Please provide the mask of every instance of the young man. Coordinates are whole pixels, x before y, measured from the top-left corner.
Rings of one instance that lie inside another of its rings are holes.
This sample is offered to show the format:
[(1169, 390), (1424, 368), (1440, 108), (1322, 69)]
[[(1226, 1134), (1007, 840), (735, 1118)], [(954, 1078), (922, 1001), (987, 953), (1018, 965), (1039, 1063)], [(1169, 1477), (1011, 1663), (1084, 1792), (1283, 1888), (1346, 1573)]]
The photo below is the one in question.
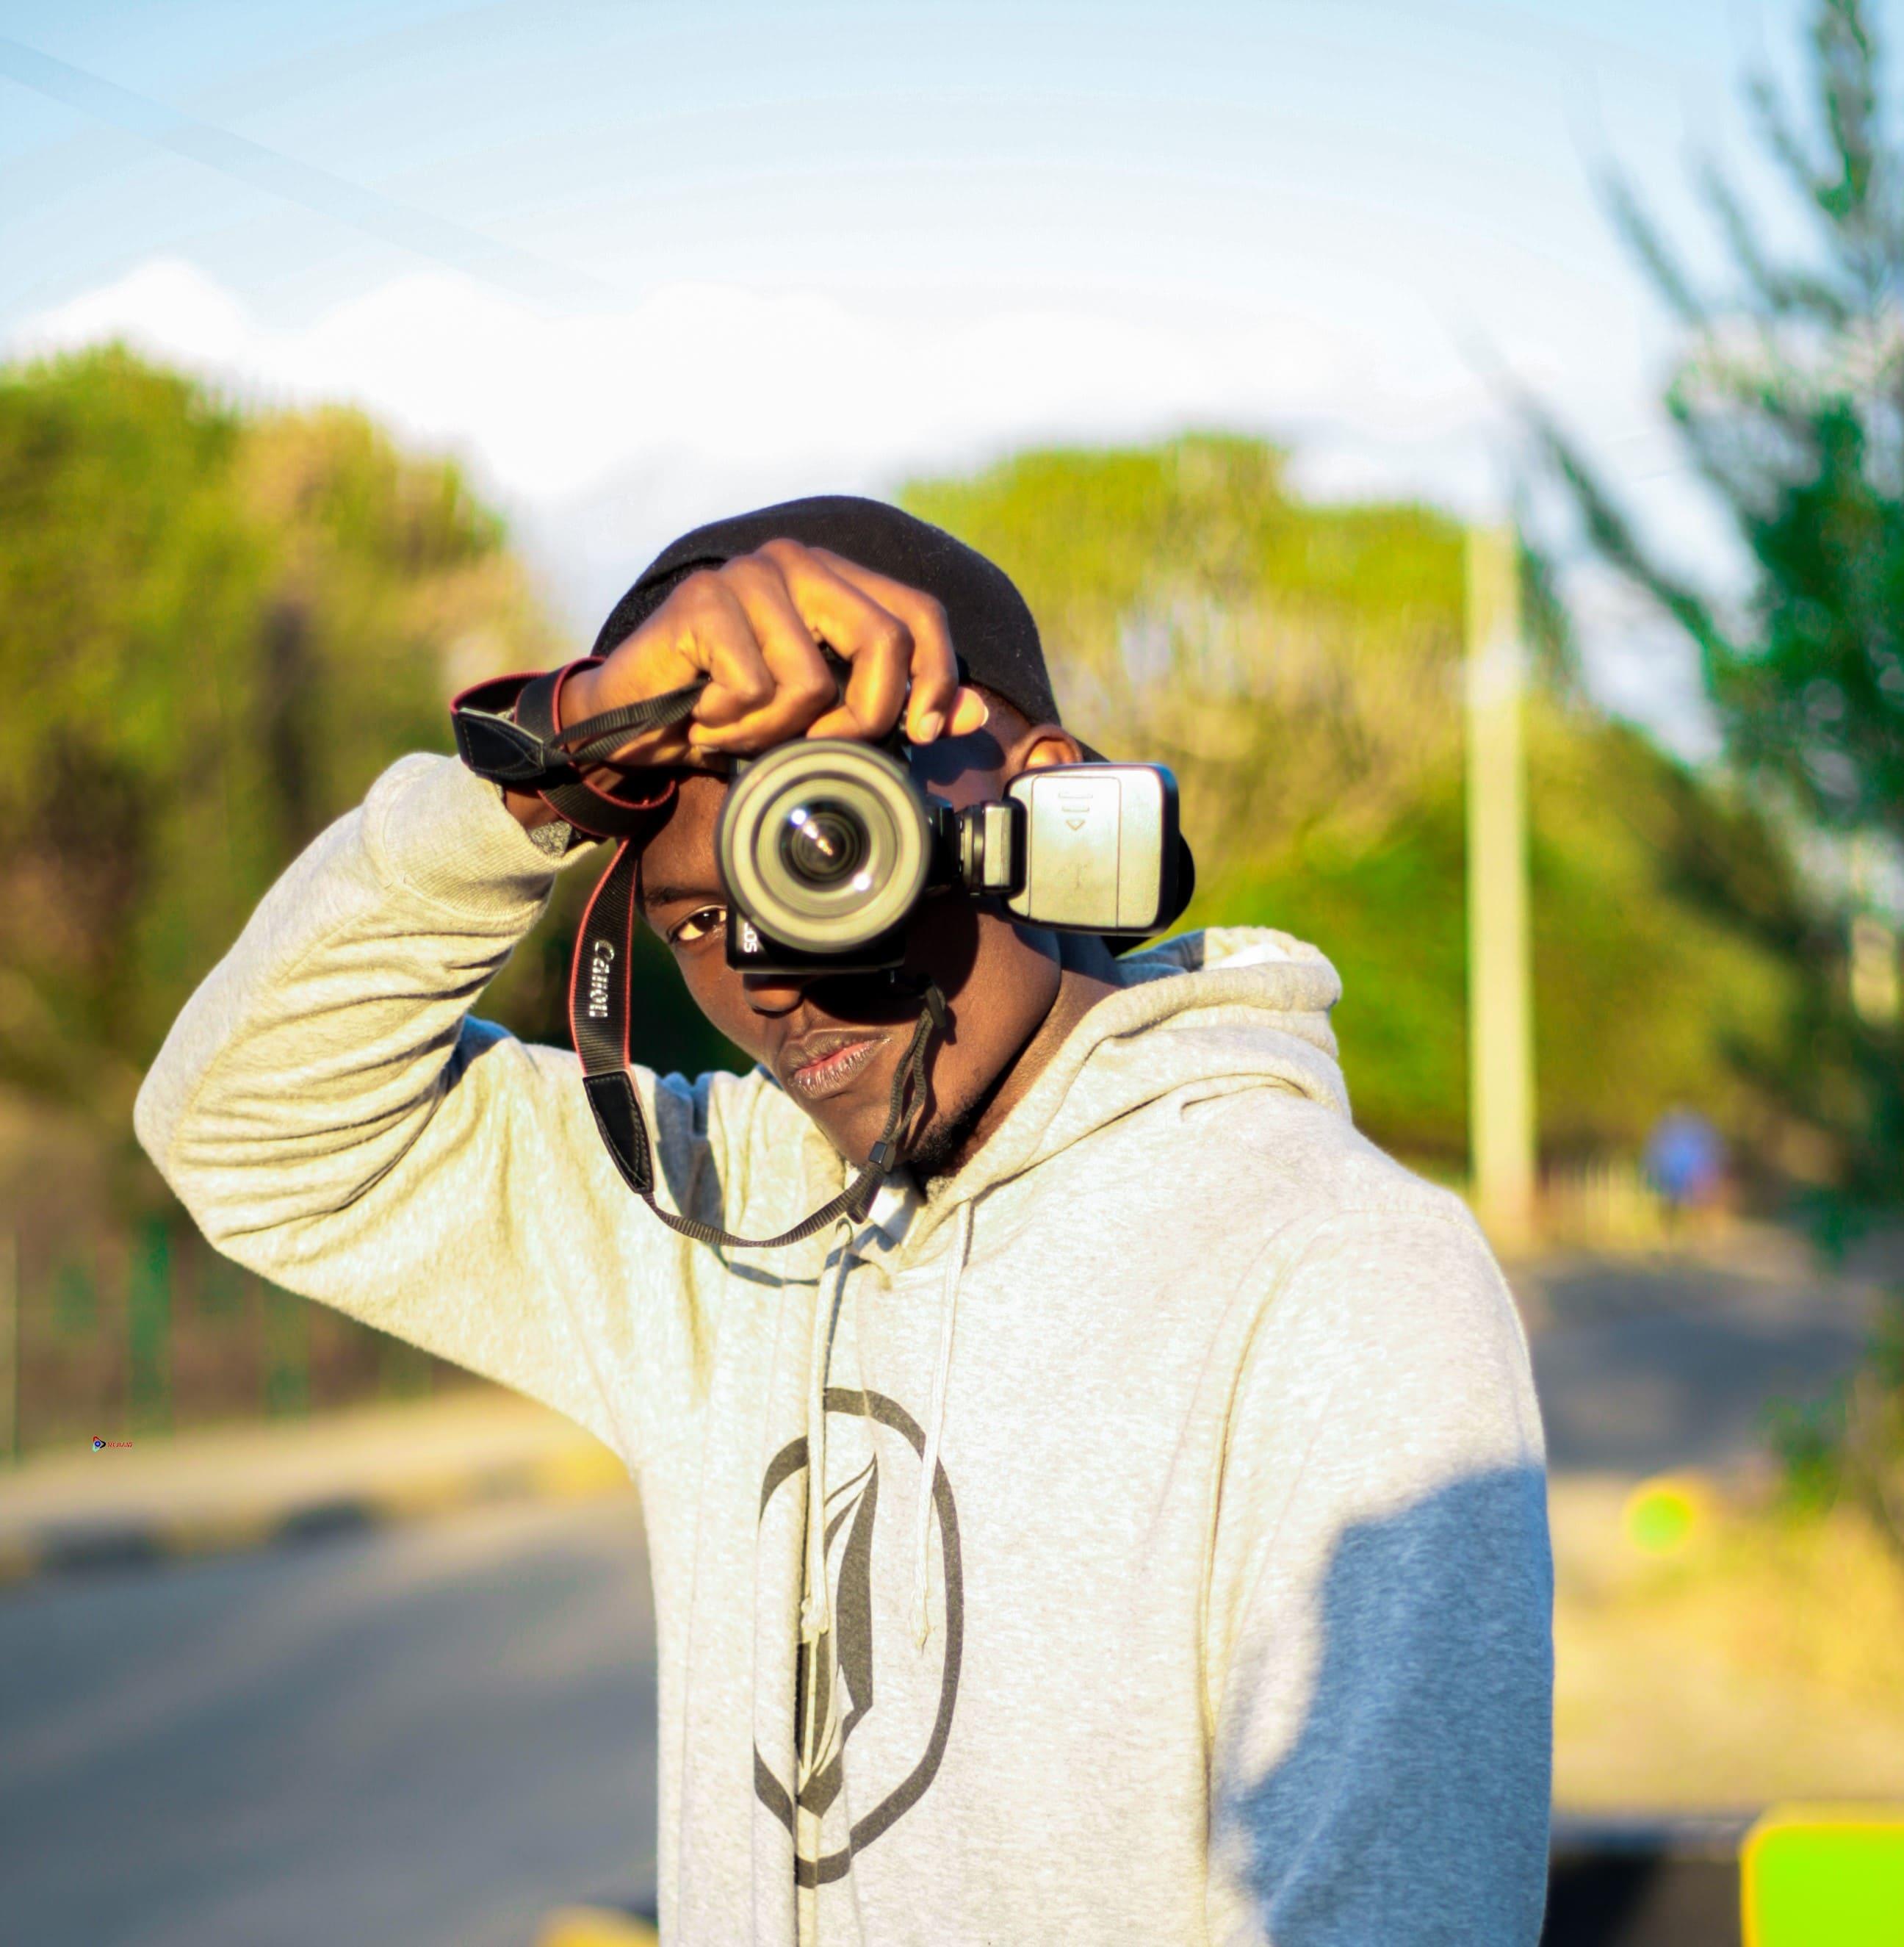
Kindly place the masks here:
[[(631, 1195), (600, 1147), (573, 1055), (520, 1044), (467, 1010), (541, 910), (572, 834), (539, 798), (509, 795), (447, 757), (404, 759), (292, 868), (178, 1023), (139, 1100), (141, 1138), (211, 1238), (270, 1277), (560, 1407), (625, 1455), (643, 1495), (659, 1617), (663, 1936), (691, 1943), (1248, 1942), (1300, 1947), (1535, 1942), (1547, 1870), (1550, 1591), (1540, 1430), (1522, 1333), (1489, 1251), (1458, 1201), (1399, 1168), (1355, 1133), (1328, 1020), (1340, 985), (1316, 950), (1266, 929), (1193, 933), (1117, 959), (1096, 937), (1054, 935), (962, 893), (928, 897), (907, 934), (907, 968), (937, 980), (950, 1009), (929, 1049), (926, 1115), (870, 1211), (784, 1249), (719, 1248), (678, 1234)], [(757, 977), (728, 967), (712, 831), (728, 758), (806, 735), (878, 739), (903, 722), (919, 782), (957, 806), (994, 797), (1025, 769), (1086, 755), (1056, 718), (1031, 614), (999, 571), (950, 538), (877, 503), (832, 498), (774, 508), (687, 536), (644, 574), (555, 698), (566, 724), (709, 678), (688, 723), (632, 735), (614, 751), (624, 797), (655, 800), (638, 899), (703, 1011), (760, 1064), (746, 1076), (634, 1074), (664, 1206), (746, 1239), (775, 1237), (837, 1196), (878, 1139), (920, 1003), (870, 977)]]

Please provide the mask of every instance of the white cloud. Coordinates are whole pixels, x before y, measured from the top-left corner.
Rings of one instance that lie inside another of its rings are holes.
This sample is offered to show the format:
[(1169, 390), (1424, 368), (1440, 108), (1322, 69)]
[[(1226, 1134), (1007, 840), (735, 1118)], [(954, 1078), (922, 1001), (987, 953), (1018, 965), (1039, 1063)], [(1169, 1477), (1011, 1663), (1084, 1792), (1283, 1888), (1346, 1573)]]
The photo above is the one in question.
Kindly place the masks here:
[[(818, 291), (770, 293), (706, 283), (665, 285), (617, 313), (552, 317), (455, 274), (434, 271), (386, 283), (295, 327), (275, 328), (187, 262), (156, 259), (115, 283), (30, 320), (3, 347), (13, 357), (119, 338), (254, 398), (358, 404), (411, 443), (457, 454), (515, 517), (519, 537), (573, 624), (586, 634), (647, 559), (676, 533), (720, 513), (817, 491), (880, 491), (909, 472), (966, 466), (1034, 440), (1144, 438), (1192, 423), (1269, 429), (1291, 439), (1304, 488), (1329, 495), (1419, 495), (1471, 513), (1497, 510), (1504, 488), (1501, 411), (1453, 342), (1414, 306), (1377, 306), (1351, 326), (1317, 309), (1120, 315), (1116, 309), (1008, 308), (950, 322), (931, 308), (873, 310)], [(1686, 683), (1640, 673), (1661, 648), (1609, 670), (1619, 705), (1653, 717), (1684, 718)], [(1570, 416), (1604, 433), (1644, 424), (1627, 373), (1561, 396)], [(1522, 370), (1544, 370), (1553, 348), (1523, 345)], [(1686, 511), (1671, 495), (1655, 500), (1665, 529)]]
[(1192, 421), (1263, 423), (1328, 417), (1363, 438), (1444, 438), (1486, 411), (1481, 390), (1451, 349), (1416, 347), (1408, 362), (1324, 319), (1286, 312), (1223, 323), (1138, 321), (1107, 311), (1016, 309), (948, 326), (929, 315), (879, 316), (818, 293), (771, 294), (709, 283), (666, 285), (620, 313), (551, 318), (454, 275), (434, 272), (389, 283), (293, 330), (273, 330), (188, 264), (162, 260), (26, 323), (8, 347), (12, 352), (76, 345), (116, 334), (178, 363), (267, 395), (359, 402), (410, 438), (464, 452), (508, 498), (527, 505), (565, 498), (671, 457), (734, 475), (827, 464), (859, 475), (958, 461), (1024, 438), (1120, 437)]

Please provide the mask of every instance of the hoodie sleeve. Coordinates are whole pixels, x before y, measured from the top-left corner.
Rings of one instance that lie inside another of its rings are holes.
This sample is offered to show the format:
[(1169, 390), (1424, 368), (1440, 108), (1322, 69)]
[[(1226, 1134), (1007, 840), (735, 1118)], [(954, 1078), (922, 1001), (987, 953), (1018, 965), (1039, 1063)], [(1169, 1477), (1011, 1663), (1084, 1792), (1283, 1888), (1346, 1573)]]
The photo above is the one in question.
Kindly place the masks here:
[(1547, 1867), (1551, 1693), (1551, 1580), (1541, 1437), (1524, 1338), (1503, 1280), (1472, 1221), (1451, 1201), (1448, 1216), (1352, 1213), (1320, 1224), (1268, 1295), (1234, 1401), (1213, 1562), (1207, 1653), (1212, 1758), (1213, 1939), (1275, 1947), (1534, 1947), (1540, 1933)]
[[(485, 784), (453, 759), (421, 755), (401, 760), (289, 868), (178, 1018), (140, 1091), (134, 1115), (140, 1141), (214, 1245), (266, 1277), (555, 1407), (633, 1460), (657, 1388), (678, 1398), (694, 1365), (700, 1248), (666, 1229), (629, 1194), (601, 1149), (571, 1053), (529, 1045), (467, 1015), (471, 1004), (544, 909), (555, 869)], [(703, 1076), (694, 1085), (635, 1069), (664, 1189), (678, 1207), (704, 1200), (719, 1171), (709, 1131), (750, 1088), (742, 1078)]]

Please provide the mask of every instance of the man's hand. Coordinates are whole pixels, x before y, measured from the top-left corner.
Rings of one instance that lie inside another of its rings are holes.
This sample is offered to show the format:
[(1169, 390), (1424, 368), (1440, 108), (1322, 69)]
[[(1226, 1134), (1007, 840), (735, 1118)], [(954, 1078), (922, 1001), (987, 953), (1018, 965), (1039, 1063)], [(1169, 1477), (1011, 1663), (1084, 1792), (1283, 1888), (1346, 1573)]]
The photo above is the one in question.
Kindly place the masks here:
[[(880, 740), (905, 713), (907, 736), (916, 744), (977, 729), (987, 720), (984, 700), (957, 681), (957, 664), (942, 606), (933, 597), (828, 552), (783, 538), (719, 567), (693, 573), (597, 668), (577, 670), (562, 687), (560, 715), (565, 725), (680, 688), (704, 673), (710, 679), (685, 721), (633, 735), (612, 760), (621, 769), (671, 765), (711, 769), (713, 757), (756, 752), (802, 736)], [(509, 808), (527, 825), (551, 816), (539, 800), (508, 793)], [(818, 645), (823, 640), (849, 667), (844, 697)]]
[[(934, 598), (821, 549), (777, 539), (754, 553), (691, 575), (598, 669), (576, 671), (564, 688), (562, 716), (567, 723), (679, 688), (703, 673), (711, 679), (686, 722), (633, 736), (614, 756), (618, 766), (692, 764), (706, 755), (755, 753), (800, 736), (882, 739), (904, 713), (911, 741), (929, 743), (950, 723), (955, 732), (982, 724), (985, 707), (974, 692), (960, 689), (944, 611)], [(850, 667), (844, 698), (818, 645), (822, 640)]]

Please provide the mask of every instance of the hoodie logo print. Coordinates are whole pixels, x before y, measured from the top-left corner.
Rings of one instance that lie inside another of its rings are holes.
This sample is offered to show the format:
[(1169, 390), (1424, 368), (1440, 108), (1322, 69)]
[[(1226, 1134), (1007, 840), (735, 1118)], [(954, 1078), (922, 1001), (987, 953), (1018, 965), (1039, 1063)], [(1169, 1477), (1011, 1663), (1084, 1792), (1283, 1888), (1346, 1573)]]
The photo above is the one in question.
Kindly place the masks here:
[[(798, 1842), (795, 1808), (822, 1819), (844, 1787), (848, 1744), (876, 1705), (876, 1637), (873, 1603), (873, 1568), (878, 1543), (882, 1465), (876, 1448), (873, 1458), (826, 1496), (825, 1562), (832, 1601), (833, 1627), (801, 1649), (796, 1676), (794, 1777), (790, 1786), (776, 1776), (756, 1747), (754, 1765), (756, 1795)], [(855, 1797), (876, 1800), (850, 1828), (844, 1847), (815, 1859), (796, 1857), (796, 1880), (804, 1887), (828, 1884), (846, 1875), (855, 1854), (873, 1842), (915, 1805), (932, 1784), (943, 1757), (955, 1708), (962, 1654), (963, 1609), (961, 1559), (956, 1504), (942, 1463), (932, 1484), (944, 1590), (944, 1646), (936, 1716), (918, 1760), (882, 1794), (879, 1779), (855, 1782)], [(903, 1437), (914, 1456), (913, 1478), (923, 1461), (924, 1434), (910, 1413), (882, 1394), (830, 1387), (823, 1401), (827, 1413), (867, 1419)], [(777, 1453), (764, 1477), (759, 1510), (763, 1521), (777, 1492), (806, 1472), (807, 1441), (802, 1436)], [(886, 1620), (887, 1650), (899, 1654), (905, 1619), (895, 1616)], [(888, 1546), (904, 1545), (890, 1521)]]
[(804, 1809), (822, 1815), (836, 1797), (843, 1779), (845, 1743), (873, 1703), (873, 1635), (870, 1616), (870, 1559), (879, 1485), (877, 1462), (870, 1459), (860, 1472), (827, 1497), (826, 1561), (836, 1625), (802, 1650), (797, 1678), (796, 1721), (798, 1733), (796, 1801)]

